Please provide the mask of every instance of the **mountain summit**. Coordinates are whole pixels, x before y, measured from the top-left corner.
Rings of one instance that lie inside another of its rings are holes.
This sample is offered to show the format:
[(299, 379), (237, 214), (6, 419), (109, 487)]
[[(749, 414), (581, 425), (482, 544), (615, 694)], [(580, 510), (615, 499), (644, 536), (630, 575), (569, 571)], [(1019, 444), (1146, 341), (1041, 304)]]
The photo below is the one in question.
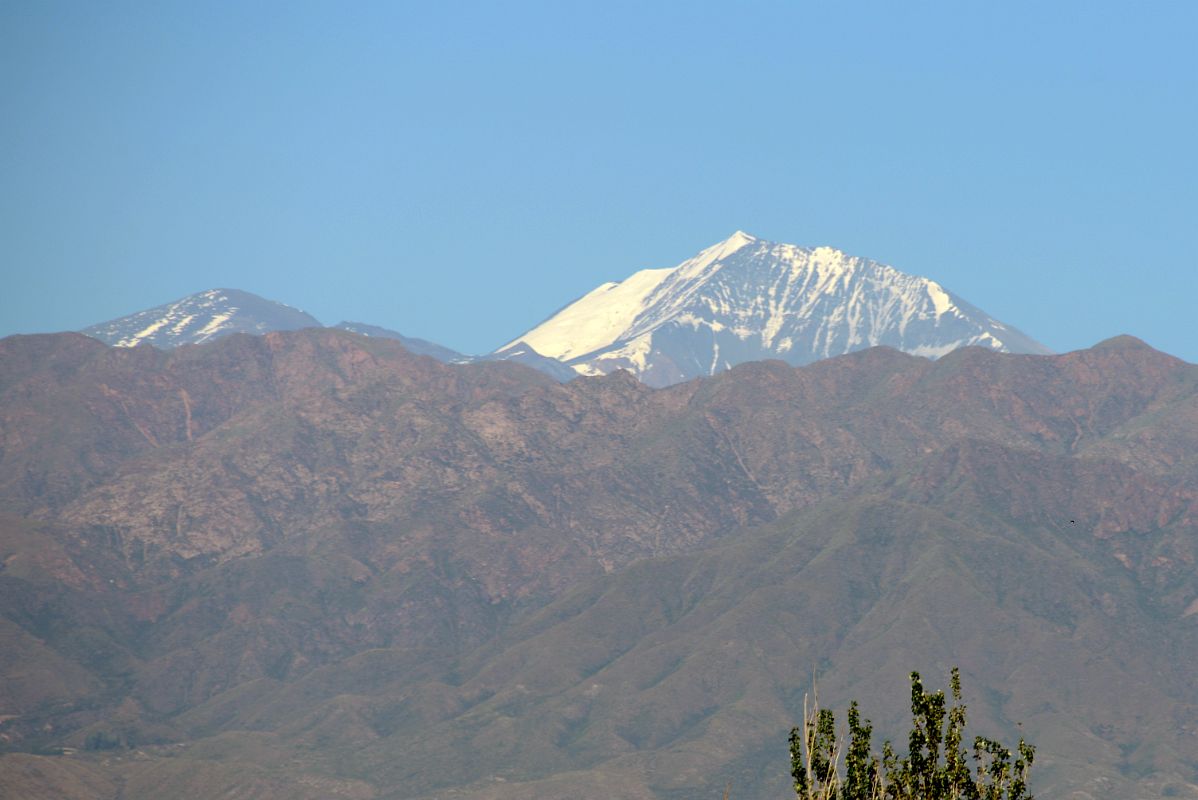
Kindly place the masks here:
[(163, 350), (183, 344), (199, 344), (236, 332), (255, 334), (322, 326), (318, 319), (303, 311), (241, 290), (218, 288), (190, 295), (176, 301), (88, 327), (82, 333), (112, 346), (127, 347), (148, 343)]
[(881, 344), (920, 356), (939, 357), (959, 347), (974, 345), (1005, 352), (1046, 354), (1051, 351), (1022, 333), (998, 321), (927, 278), (906, 274), (890, 266), (827, 247), (809, 248), (770, 242), (739, 231), (673, 268), (641, 270), (621, 282), (604, 283), (497, 351), (501, 353), (522, 343), (547, 356), (558, 358), (583, 375), (605, 374), (622, 367), (649, 384), (661, 386), (716, 373), (743, 362), (775, 357), (796, 365)]

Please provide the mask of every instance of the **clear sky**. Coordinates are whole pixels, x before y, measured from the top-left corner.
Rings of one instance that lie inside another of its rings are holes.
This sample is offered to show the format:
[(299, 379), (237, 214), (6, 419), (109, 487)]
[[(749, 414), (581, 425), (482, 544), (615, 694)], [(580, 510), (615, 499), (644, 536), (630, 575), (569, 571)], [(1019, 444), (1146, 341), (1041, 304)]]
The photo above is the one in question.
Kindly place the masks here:
[(1056, 350), (1080, 348), (1121, 332), (1198, 363), (1198, 2), (994, 2), (583, 3), (13, 2), (0, 3), (0, 333), (75, 329), (215, 286), (242, 288), (307, 310), (329, 325), (346, 318), (382, 325), (468, 352), (490, 351), (596, 285), (646, 267), (671, 266), (738, 229), (775, 241), (832, 246), (927, 276)]

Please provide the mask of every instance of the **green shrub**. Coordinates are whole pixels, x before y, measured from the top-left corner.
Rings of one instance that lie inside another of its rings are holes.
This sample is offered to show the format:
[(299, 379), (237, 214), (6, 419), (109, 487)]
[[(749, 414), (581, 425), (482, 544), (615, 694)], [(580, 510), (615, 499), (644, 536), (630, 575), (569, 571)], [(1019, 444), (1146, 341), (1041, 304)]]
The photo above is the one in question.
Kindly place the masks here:
[(842, 752), (837, 744), (834, 712), (804, 703), (804, 725), (792, 729), (790, 736), (791, 773), (796, 796), (802, 800), (1034, 800), (1028, 793), (1027, 776), (1034, 760), (1034, 748), (1021, 738), (1014, 752), (996, 741), (976, 736), (972, 751), (973, 769), (962, 746), (966, 717), (961, 692), (959, 669), (951, 670), (952, 707), (946, 707), (945, 692), (926, 693), (918, 673), (911, 673), (911, 707), (913, 719), (906, 757), (898, 757), (889, 741), (883, 742), (881, 758), (872, 753), (872, 724), (862, 720), (855, 700), (848, 709), (848, 747), (844, 754), (844, 771), (838, 767)]

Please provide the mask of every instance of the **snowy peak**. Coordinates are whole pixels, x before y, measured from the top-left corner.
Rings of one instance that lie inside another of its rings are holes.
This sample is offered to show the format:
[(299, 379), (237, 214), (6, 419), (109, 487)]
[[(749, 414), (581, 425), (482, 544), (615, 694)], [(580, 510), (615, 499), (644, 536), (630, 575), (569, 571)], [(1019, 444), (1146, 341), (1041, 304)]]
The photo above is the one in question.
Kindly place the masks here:
[[(525, 363), (562, 380), (574, 375), (602, 375), (624, 368), (648, 384), (660, 386), (716, 373), (748, 360), (781, 359), (796, 365), (882, 344), (933, 359), (965, 345), (1019, 353), (1048, 353), (1042, 345), (974, 307), (934, 280), (904, 273), (888, 265), (825, 246), (811, 248), (768, 241), (739, 230), (673, 267), (643, 269), (622, 280), (601, 284), (488, 356), (472, 357), (377, 326), (347, 322), (337, 327), (364, 335), (396, 338), (410, 349), (448, 363), (507, 360)], [(320, 326), (318, 320), (303, 311), (236, 289), (214, 289), (88, 328), (83, 333), (118, 347), (147, 343), (163, 349), (207, 342), (234, 332), (258, 333)]]
[(739, 230), (730, 237), (704, 250), (693, 258), (674, 268), (641, 270), (623, 281), (602, 284), (532, 330), (499, 348), (496, 352), (502, 353), (522, 342), (543, 354), (561, 360), (569, 360), (608, 345), (630, 329), (640, 313), (651, 306), (658, 296), (658, 290), (667, 279), (694, 278), (739, 250), (759, 240)]
[(797, 365), (875, 345), (887, 345), (918, 355), (937, 357), (961, 346), (978, 345), (1001, 351), (1046, 353), (1048, 349), (948, 292), (939, 283), (828, 247), (809, 248), (769, 242), (739, 231), (672, 268), (641, 270), (622, 282), (603, 284), (504, 347), (499, 353), (523, 340), (542, 354), (563, 360), (581, 374), (604, 374), (618, 368), (628, 369), (650, 384), (662, 385), (714, 373), (745, 361), (777, 357)]
[[(179, 300), (86, 328), (81, 332), (115, 347), (132, 347), (145, 343), (161, 349), (169, 349), (185, 344), (203, 344), (232, 333), (255, 334), (322, 326), (316, 318), (298, 309), (243, 291), (232, 289), (211, 289)], [(502, 353), (483, 356), (468, 356), (430, 341), (404, 335), (391, 329), (359, 322), (344, 321), (333, 327), (362, 336), (396, 340), (416, 355), (426, 355), (440, 362), (459, 365), (488, 361), (513, 361), (538, 370), (562, 382), (577, 376), (577, 372), (556, 359), (543, 356), (530, 346), (520, 343)]]
[(320, 326), (320, 322), (301, 310), (236, 289), (211, 289), (153, 308), (85, 328), (82, 333), (116, 347), (132, 347), (145, 342), (163, 350), (183, 344), (199, 344), (236, 332), (258, 334), (278, 330), (289, 330)]
[(727, 239), (714, 245), (703, 252), (703, 254), (710, 254), (714, 261), (722, 259), (744, 247), (759, 242), (757, 238), (740, 230), (738, 230)]

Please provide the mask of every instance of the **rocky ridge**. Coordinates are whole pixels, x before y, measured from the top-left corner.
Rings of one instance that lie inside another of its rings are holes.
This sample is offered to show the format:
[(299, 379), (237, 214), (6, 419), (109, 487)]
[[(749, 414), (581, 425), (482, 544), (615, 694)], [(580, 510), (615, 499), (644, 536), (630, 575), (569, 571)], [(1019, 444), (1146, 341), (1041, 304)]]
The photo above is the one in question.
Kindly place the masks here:
[[(829, 703), (859, 697), (883, 731), (895, 736), (905, 671), (964, 668), (974, 721), (1006, 737), (1017, 720), (1041, 747), (1040, 790), (1056, 796), (1192, 796), (1198, 725), (1198, 588), (1192, 567), (1198, 557), (1198, 369), (1125, 337), (1062, 356), (1013, 356), (967, 347), (933, 362), (880, 347), (795, 369), (776, 360), (742, 365), (718, 377), (653, 391), (624, 371), (562, 384), (513, 363), (446, 366), (390, 341), (326, 329), (239, 336), (176, 351), (112, 347), (72, 334), (0, 339), (0, 670), (0, 741), (15, 754), (0, 757), (0, 794), (47, 792), (83, 798), (143, 797), (253, 791), (264, 797), (663, 797), (717, 793), (731, 780), (742, 797), (778, 796), (785, 770), (785, 728), (796, 717), (814, 665)], [(32, 756), (30, 749), (79, 747), (73, 756)], [(119, 742), (118, 750), (86, 751), (87, 741)]]

